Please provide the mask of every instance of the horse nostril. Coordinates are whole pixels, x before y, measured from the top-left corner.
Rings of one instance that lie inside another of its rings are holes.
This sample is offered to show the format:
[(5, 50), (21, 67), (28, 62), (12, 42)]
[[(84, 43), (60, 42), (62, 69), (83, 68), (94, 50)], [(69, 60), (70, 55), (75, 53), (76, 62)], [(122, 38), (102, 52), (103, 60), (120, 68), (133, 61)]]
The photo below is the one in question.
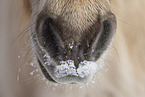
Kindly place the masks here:
[[(44, 17), (46, 18), (42, 18), (40, 21), (38, 18), (39, 22), (37, 22), (37, 29), (39, 29), (35, 32), (37, 32), (37, 41), (40, 46), (48, 52), (51, 57), (56, 59), (57, 61), (57, 59), (62, 58), (58, 55), (62, 55), (63, 50), (64, 46), (64, 44), (61, 37), (59, 33), (60, 30), (56, 27), (56, 23), (55, 19), (48, 17)], [(58, 58), (56, 57), (59, 57), (60, 58)]]
[(101, 21), (100, 28), (100, 32), (99, 30), (98, 34), (94, 35), (94, 40), (92, 41), (91, 50), (90, 48), (88, 52), (90, 53), (87, 53), (88, 56), (91, 55), (91, 59), (96, 60), (100, 58), (100, 57), (103, 53), (108, 47), (110, 44), (112, 40), (112, 38), (114, 34), (116, 31), (116, 18), (114, 14), (112, 13), (108, 13), (108, 14), (102, 17), (100, 23)]

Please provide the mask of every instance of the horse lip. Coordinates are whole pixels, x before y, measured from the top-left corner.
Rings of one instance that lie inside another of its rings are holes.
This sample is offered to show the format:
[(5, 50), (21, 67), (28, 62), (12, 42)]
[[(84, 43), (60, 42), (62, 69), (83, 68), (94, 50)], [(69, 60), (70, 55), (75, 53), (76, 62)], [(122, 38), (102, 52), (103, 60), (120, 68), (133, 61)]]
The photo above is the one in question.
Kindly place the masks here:
[[(84, 83), (88, 82), (88, 78), (86, 77), (81, 78), (80, 76), (70, 75), (65, 76), (63, 77), (57, 78), (53, 70), (54, 68), (57, 68), (55, 67), (50, 65), (49, 67), (44, 66), (42, 62), (41, 62), (39, 58), (38, 57), (38, 62), (43, 74), (49, 81), (62, 84), (68, 84), (66, 83), (71, 84), (77, 84)], [(50, 70), (51, 68), (52, 70)], [(90, 77), (89, 79), (91, 79)]]
[(59, 66), (61, 65), (56, 65), (55, 67), (55, 65), (51, 63), (48, 65), (49, 64), (45, 64), (44, 59), (40, 58), (42, 55), (41, 56), (39, 52), (36, 53), (38, 54), (36, 54), (39, 65), (43, 74), (48, 80), (56, 83), (67, 84), (68, 83), (69, 84), (73, 84), (71, 83), (76, 84), (84, 83), (89, 82), (87, 81), (91, 79), (93, 75), (89, 74), (87, 75), (89, 76), (80, 77), (82, 76), (77, 75), (67, 74), (69, 75), (57, 77), (57, 76), (55, 71), (58, 66)]

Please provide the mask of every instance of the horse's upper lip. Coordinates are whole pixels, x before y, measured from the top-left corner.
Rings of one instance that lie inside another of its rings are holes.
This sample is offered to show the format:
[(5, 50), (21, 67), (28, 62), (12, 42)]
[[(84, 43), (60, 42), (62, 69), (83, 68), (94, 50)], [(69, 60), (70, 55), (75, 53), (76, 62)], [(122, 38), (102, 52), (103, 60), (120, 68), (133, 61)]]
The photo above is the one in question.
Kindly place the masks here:
[(46, 78), (50, 81), (63, 84), (68, 84), (66, 83), (73, 84), (80, 83), (84, 83), (88, 82), (87, 78), (88, 79), (87, 77), (82, 78), (76, 75), (70, 75), (72, 74), (69, 75), (57, 77), (60, 75), (58, 74), (57, 76), (56, 73), (54, 73), (53, 69), (56, 67), (51, 66), (53, 67), (49, 66), (51, 67), (47, 67), (43, 66), (43, 65), (38, 58), (39, 65), (42, 71), (42, 72)]
[[(61, 61), (59, 65), (54, 62), (51, 63), (49, 58), (51, 57), (44, 55), (45, 52), (43, 51), (40, 52), (40, 51), (36, 53), (37, 58), (39, 63), (39, 65), (44, 75), (48, 80), (59, 83), (85, 83), (89, 81), (93, 76), (95, 72), (96, 71), (92, 69), (97, 69), (93, 67), (88, 68), (90, 67), (89, 66), (93, 66), (93, 64), (89, 63), (86, 62), (88, 61), (84, 61), (84, 63), (83, 62), (78, 65), (80, 65), (79, 68), (76, 69), (74, 65), (73, 66), (73, 62), (72, 60), (62, 61)], [(70, 64), (65, 64), (65, 62), (68, 63), (70, 62)], [(85, 64), (89, 64), (88, 65), (88, 67), (86, 67), (87, 65), (83, 65)], [(98, 66), (95, 64), (94, 64), (94, 65)], [(38, 48), (40, 49), (39, 46)]]

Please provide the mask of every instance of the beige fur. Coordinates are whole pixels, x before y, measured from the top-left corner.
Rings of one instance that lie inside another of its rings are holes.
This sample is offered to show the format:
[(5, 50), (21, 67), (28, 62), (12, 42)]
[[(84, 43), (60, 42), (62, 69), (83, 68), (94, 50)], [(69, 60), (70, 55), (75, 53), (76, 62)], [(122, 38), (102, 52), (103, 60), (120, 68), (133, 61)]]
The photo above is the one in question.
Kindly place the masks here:
[[(10, 1), (6, 0), (0, 0), (0, 16), (1, 14), (0, 21), (0, 25), (2, 25), (0, 31), (5, 38), (0, 38), (2, 42), (0, 43), (0, 47), (5, 49), (1, 49), (1, 58), (6, 59), (1, 61), (0, 70), (0, 97), (145, 97), (145, 64), (144, 66), (145, 59), (144, 51), (145, 45), (144, 39), (145, 33), (145, 16), (144, 12), (145, 6), (145, 0), (111, 0), (111, 9), (115, 14), (117, 18), (117, 32), (114, 39), (113, 45), (110, 49), (110, 52), (106, 53), (109, 55), (105, 61), (105, 64), (107, 64), (100, 73), (98, 73), (94, 79), (95, 83), (90, 82), (89, 84), (82, 87), (75, 85), (61, 85), (55, 86), (58, 84), (47, 83), (46, 79), (42, 80), (42, 75), (40, 69), (37, 73), (37, 67), (29, 65), (32, 61), (35, 62), (33, 58), (31, 48), (32, 48), (31, 43), (29, 38), (28, 25), (30, 20), (30, 16), (31, 10), (29, 10), (30, 5), (26, 4), (28, 9), (24, 10), (24, 2), (21, 0), (14, 0)], [(92, 1), (94, 0), (86, 0), (82, 3)], [(36, 70), (32, 77), (31, 75), (33, 70)], [(82, 2), (83, 1), (79, 0), (81, 6)], [(22, 33), (18, 38), (15, 37)], [(75, 0), (70, 4), (74, 4)], [(16, 39), (12, 44), (11, 42), (15, 39)], [(104, 0), (96, 0), (99, 1), (106, 1)], [(81, 26), (78, 28), (82, 30)], [(52, 10), (60, 11), (56, 9)], [(72, 23), (76, 23), (73, 20)], [(8, 44), (7, 46), (3, 43)], [(105, 4), (104, 8), (105, 10)]]
[[(91, 25), (91, 23), (86, 20), (89, 19), (90, 21), (94, 21), (96, 19), (96, 15), (101, 9), (102, 13), (101, 11), (102, 14), (106, 12), (108, 12), (106, 11), (110, 9), (107, 9), (109, 5), (106, 2), (106, 5), (103, 3), (108, 1), (104, 0), (100, 2), (100, 0), (83, 0), (85, 1), (79, 0), (44, 0), (48, 3), (45, 4), (50, 14), (55, 15), (59, 15), (59, 16), (64, 18), (65, 21), (66, 19), (69, 25), (65, 25), (69, 27), (68, 28), (72, 26), (71, 30), (72, 29), (76, 29), (80, 32), (82, 32), (87, 27)], [(43, 5), (42, 4), (38, 4), (40, 5), (40, 12), (43, 8)], [(74, 14), (68, 14), (68, 12), (72, 12)], [(97, 2), (98, 5), (96, 5), (95, 1), (96, 2)], [(98, 6), (100, 5), (104, 5), (104, 6)], [(97, 8), (95, 7), (97, 6)], [(78, 19), (79, 18), (81, 19)]]

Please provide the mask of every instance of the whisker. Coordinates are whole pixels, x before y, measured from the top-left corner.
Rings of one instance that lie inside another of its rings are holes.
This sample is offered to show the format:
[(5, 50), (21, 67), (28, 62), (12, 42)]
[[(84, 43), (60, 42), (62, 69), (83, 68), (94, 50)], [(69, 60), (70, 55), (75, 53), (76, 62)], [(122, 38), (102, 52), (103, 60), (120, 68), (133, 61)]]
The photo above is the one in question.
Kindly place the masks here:
[(29, 54), (32, 48), (36, 46), (36, 44), (35, 44), (30, 48), (29, 49), (25, 55), (23, 56), (25, 56), (21, 66), (18, 68), (23, 68), (23, 67), (25, 63), (27, 58), (28, 58), (28, 54)]
[(29, 30), (29, 26), (30, 27), (36, 23), (34, 23), (30, 25), (24, 29), (25, 30), (21, 32), (11, 43), (11, 46), (21, 35), (25, 34), (23, 35), (27, 34), (23, 32), (27, 32)]
[[(14, 39), (13, 41), (12, 39), (11, 46), (21, 35), (22, 37), (22, 34), (24, 37), (26, 33), (25, 33), (23, 32), (26, 32), (30, 29), (29, 28), (35, 24), (36, 24), (36, 20), (35, 22), (28, 25), (28, 27), (27, 27), (15, 38)], [(39, 13), (34, 14), (34, 16), (38, 15), (41, 11), (37, 12)], [(23, 34), (24, 33), (24, 34), (24, 35)]]
[(39, 79), (41, 76), (41, 74), (37, 74), (37, 75), (31, 77), (25, 80), (27, 84), (29, 84), (35, 81), (36, 80), (41, 80)]

